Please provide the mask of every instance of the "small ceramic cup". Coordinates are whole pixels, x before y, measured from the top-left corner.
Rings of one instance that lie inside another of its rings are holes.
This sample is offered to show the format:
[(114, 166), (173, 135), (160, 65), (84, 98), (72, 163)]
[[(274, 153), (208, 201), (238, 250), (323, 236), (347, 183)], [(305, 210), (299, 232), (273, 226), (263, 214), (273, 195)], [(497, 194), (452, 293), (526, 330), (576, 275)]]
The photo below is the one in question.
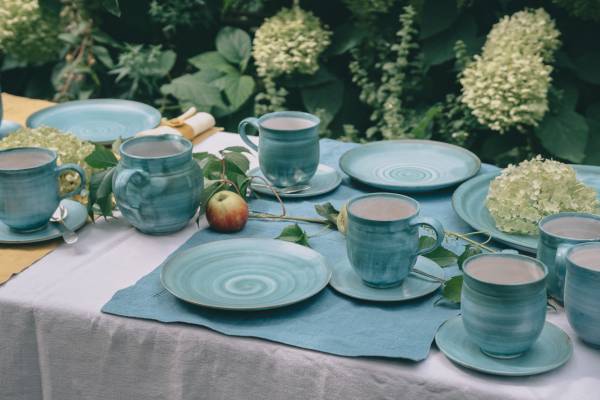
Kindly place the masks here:
[[(347, 253), (350, 262), (353, 268), (366, 285), (377, 288), (387, 288), (396, 286), (401, 284), (411, 271), (415, 264), (418, 256), (434, 251), (441, 245), (444, 237), (444, 230), (442, 224), (434, 218), (418, 216), (420, 209), (419, 203), (410, 197), (398, 194), (384, 193), (373, 193), (353, 198), (348, 204), (348, 217), (346, 237)], [(377, 199), (386, 198), (396, 199), (409, 204), (414, 209), (413, 213), (404, 218), (385, 220), (371, 219), (356, 215), (352, 210), (355, 203), (365, 199)], [(419, 250), (419, 229), (422, 225), (429, 227), (436, 233), (436, 242), (429, 247)]]
[[(79, 193), (85, 185), (85, 173), (77, 164), (65, 164), (57, 167), (57, 155), (54, 151), (42, 148), (23, 147), (0, 150), (0, 219), (10, 228), (19, 232), (28, 232), (43, 229), (48, 223), (50, 218), (59, 205), (61, 199), (72, 196)], [(64, 194), (59, 194), (59, 179), (62, 174), (71, 170), (80, 176), (80, 185), (71, 192)], [(30, 167), (26, 166), (25, 160), (29, 160)]]
[[(243, 141), (251, 148), (258, 152), (259, 164), (261, 170), (265, 177), (274, 185), (278, 187), (285, 187), (308, 183), (315, 174), (318, 168), (320, 155), (319, 144), (319, 129), (320, 119), (314, 115), (302, 112), (290, 111), (284, 111), (266, 114), (259, 118), (246, 118), (239, 123), (238, 131)], [(299, 119), (307, 121), (303, 128), (297, 129), (285, 128), (281, 121), (286, 118), (293, 119)], [(246, 135), (246, 129), (249, 124), (259, 132), (259, 146), (255, 145)], [(280, 123), (277, 127), (269, 126), (269, 121), (277, 118)]]
[[(545, 280), (548, 273), (546, 266), (541, 262), (531, 257), (508, 253), (487, 253), (473, 256), (466, 260), (463, 266), (463, 282), (461, 300), (461, 311), (465, 329), (471, 340), (478, 345), (484, 354), (498, 358), (516, 358), (528, 350), (538, 338), (544, 326), (546, 313), (546, 293)], [(537, 270), (537, 278), (529, 280), (523, 283), (500, 283), (475, 277), (470, 268), (477, 262), (484, 259), (488, 263), (490, 268), (512, 259), (527, 263)]]
[(600, 242), (592, 242), (573, 246), (568, 251), (566, 257), (566, 275), (564, 295), (564, 304), (568, 320), (573, 329), (582, 340), (596, 347), (600, 347)]
[(564, 285), (566, 266), (566, 253), (573, 245), (595, 241), (600, 241), (600, 236), (594, 237), (583, 238), (570, 235), (561, 235), (551, 232), (548, 228), (550, 223), (554, 224), (558, 223), (563, 219), (570, 219), (575, 218), (580, 219), (584, 223), (598, 223), (600, 226), (600, 216), (586, 213), (564, 212), (545, 217), (539, 223), (540, 238), (537, 251), (537, 258), (547, 266), (549, 272), (547, 282), (548, 295), (562, 303), (563, 301)]

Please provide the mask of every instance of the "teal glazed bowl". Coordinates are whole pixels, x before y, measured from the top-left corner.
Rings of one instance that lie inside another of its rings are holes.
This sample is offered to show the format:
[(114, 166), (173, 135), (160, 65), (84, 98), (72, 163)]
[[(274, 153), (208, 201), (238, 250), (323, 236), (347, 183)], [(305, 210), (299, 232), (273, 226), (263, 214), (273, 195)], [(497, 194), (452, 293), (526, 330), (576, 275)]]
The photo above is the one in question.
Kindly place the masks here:
[(567, 255), (564, 300), (565, 309), (569, 323), (577, 334), (583, 341), (596, 347), (600, 347), (600, 269), (593, 269), (576, 263), (572, 258), (576, 252), (596, 249), (600, 249), (600, 242), (593, 242), (591, 243), (580, 244), (570, 248)]
[[(475, 255), (466, 260), (463, 267), (463, 283), (461, 299), (461, 309), (465, 329), (471, 340), (478, 345), (483, 353), (492, 357), (501, 358), (516, 358), (528, 350), (538, 338), (544, 326), (546, 313), (546, 293), (545, 280), (549, 271), (543, 263), (533, 258), (517, 254), (503, 253)], [(544, 273), (542, 278), (527, 283), (507, 284), (492, 283), (480, 280), (469, 274), (469, 264), (482, 257), (495, 257), (499, 263), (505, 258), (516, 258), (535, 263)]]
[[(125, 219), (140, 231), (150, 234), (167, 234), (184, 228), (195, 214), (200, 205), (203, 188), (203, 171), (192, 157), (192, 142), (178, 135), (158, 135), (133, 138), (123, 143), (120, 148), (121, 159), (113, 175), (113, 190), (117, 204)], [(143, 156), (131, 153), (131, 148), (140, 143), (146, 143), (158, 149), (162, 146), (176, 147), (178, 151), (165, 156)]]
[(540, 239), (538, 245), (537, 258), (547, 266), (549, 275), (548, 273), (547, 285), (548, 295), (562, 303), (563, 302), (564, 286), (566, 267), (566, 255), (569, 249), (576, 244), (592, 242), (600, 240), (600, 238), (588, 239), (576, 239), (553, 234), (544, 229), (544, 224), (555, 219), (565, 217), (576, 217), (593, 219), (600, 221), (600, 216), (588, 213), (568, 212), (564, 212), (544, 217), (539, 223)]

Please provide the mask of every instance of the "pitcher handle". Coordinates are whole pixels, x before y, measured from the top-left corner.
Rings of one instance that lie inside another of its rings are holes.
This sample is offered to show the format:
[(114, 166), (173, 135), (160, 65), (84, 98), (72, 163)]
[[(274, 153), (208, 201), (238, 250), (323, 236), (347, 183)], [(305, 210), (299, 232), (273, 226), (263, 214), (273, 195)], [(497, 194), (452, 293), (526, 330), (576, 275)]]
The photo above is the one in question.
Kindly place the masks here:
[(429, 253), (435, 250), (440, 247), (445, 236), (443, 227), (441, 223), (436, 219), (428, 217), (416, 217), (411, 220), (410, 225), (413, 226), (421, 226), (423, 225), (431, 228), (435, 233), (436, 238), (436, 242), (432, 245), (423, 249), (420, 249), (417, 254), (422, 255)]
[(258, 146), (251, 141), (246, 134), (246, 129), (247, 125), (252, 125), (258, 132), (259, 130), (258, 118), (250, 117), (241, 121), (238, 126), (238, 132), (242, 140), (251, 148), (256, 151), (258, 151)]
[(73, 196), (80, 193), (85, 186), (86, 182), (86, 178), (84, 170), (78, 165), (69, 163), (57, 167), (55, 170), (59, 178), (63, 173), (68, 172), (74, 172), (78, 174), (80, 178), (80, 182), (77, 188), (70, 192), (60, 195), (61, 200), (62, 199)]
[[(128, 187), (140, 186), (149, 181), (150, 177), (146, 172), (138, 169), (127, 169), (118, 173), (115, 180), (114, 179), (113, 191), (117, 199), (125, 199), (129, 206), (133, 208), (139, 208), (143, 200), (140, 194), (135, 192), (128, 192)], [(135, 177), (139, 180), (138, 182), (134, 181)]]

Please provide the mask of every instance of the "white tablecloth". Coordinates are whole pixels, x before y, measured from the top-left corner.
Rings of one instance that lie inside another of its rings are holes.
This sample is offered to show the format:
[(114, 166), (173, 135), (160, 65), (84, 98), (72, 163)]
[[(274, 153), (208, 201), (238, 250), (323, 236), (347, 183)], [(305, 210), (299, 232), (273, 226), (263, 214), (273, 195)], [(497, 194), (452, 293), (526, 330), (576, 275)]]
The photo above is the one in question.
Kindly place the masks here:
[[(524, 378), (502, 378), (476, 373), (453, 364), (434, 348), (426, 361), (419, 363), (389, 360), (339, 357), (251, 338), (229, 337), (200, 327), (132, 319), (103, 314), (99, 311), (116, 291), (132, 284), (151, 271), (198, 229), (193, 222), (184, 230), (169, 236), (156, 237), (139, 233), (122, 220), (109, 220), (86, 226), (80, 233), (80, 240), (74, 247), (64, 245), (0, 287), (0, 399), (52, 400), (113, 399), (143, 400), (158, 399), (420, 399), (553, 399), (600, 400), (600, 351), (589, 348), (576, 339), (562, 312), (548, 314), (548, 319), (564, 329), (574, 340), (575, 349), (572, 359), (561, 369), (539, 376)], [(213, 151), (242, 142), (234, 135), (221, 133), (198, 145), (198, 149)]]

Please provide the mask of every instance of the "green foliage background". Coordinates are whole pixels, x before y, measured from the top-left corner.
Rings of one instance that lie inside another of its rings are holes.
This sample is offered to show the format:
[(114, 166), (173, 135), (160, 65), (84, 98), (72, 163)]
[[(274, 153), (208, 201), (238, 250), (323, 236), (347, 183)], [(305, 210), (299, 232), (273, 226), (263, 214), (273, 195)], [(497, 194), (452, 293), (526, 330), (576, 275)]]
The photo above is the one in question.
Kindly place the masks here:
[[(413, 40), (407, 48), (408, 62), (415, 67), (405, 74), (394, 90), (402, 95), (403, 116), (397, 137), (429, 138), (458, 143), (473, 150), (485, 161), (503, 165), (539, 154), (571, 162), (600, 164), (600, 40), (600, 5), (598, 0), (558, 1), (462, 0), (376, 0), (302, 0), (300, 6), (316, 15), (333, 32), (331, 43), (321, 56), (319, 70), (313, 75), (298, 74), (278, 77), (277, 84), (288, 92), (284, 107), (318, 113), (325, 122), (323, 136), (358, 141), (375, 140), (391, 137), (382, 133), (367, 134), (376, 121), (370, 120), (374, 106), (360, 100), (361, 88), (353, 82), (352, 51), (364, 58), (375, 57), (374, 48), (386, 51), (401, 40), (396, 33), (402, 29), (399, 17), (409, 3), (415, 10)], [(46, 16), (61, 19), (61, 49), (51, 61), (41, 63), (34, 55), (41, 49), (27, 49), (32, 56), (7, 52), (1, 55), (1, 82), (5, 91), (21, 95), (60, 101), (100, 97), (118, 97), (135, 99), (158, 107), (167, 116), (174, 116), (192, 105), (215, 114), (218, 124), (234, 132), (240, 119), (254, 114), (255, 96), (264, 90), (252, 58), (252, 37), (264, 19), (293, 4), (289, 0), (39, 0)], [(500, 134), (478, 124), (465, 108), (455, 100), (462, 90), (456, 73), (464, 59), (456, 59), (456, 41), (465, 43), (458, 54), (467, 59), (478, 54), (490, 29), (501, 17), (528, 8), (543, 8), (552, 16), (561, 35), (562, 46), (555, 55), (552, 89), (549, 94), (550, 108), (537, 128)], [(451, 135), (457, 131), (466, 131), (468, 136), (459, 138)]]

